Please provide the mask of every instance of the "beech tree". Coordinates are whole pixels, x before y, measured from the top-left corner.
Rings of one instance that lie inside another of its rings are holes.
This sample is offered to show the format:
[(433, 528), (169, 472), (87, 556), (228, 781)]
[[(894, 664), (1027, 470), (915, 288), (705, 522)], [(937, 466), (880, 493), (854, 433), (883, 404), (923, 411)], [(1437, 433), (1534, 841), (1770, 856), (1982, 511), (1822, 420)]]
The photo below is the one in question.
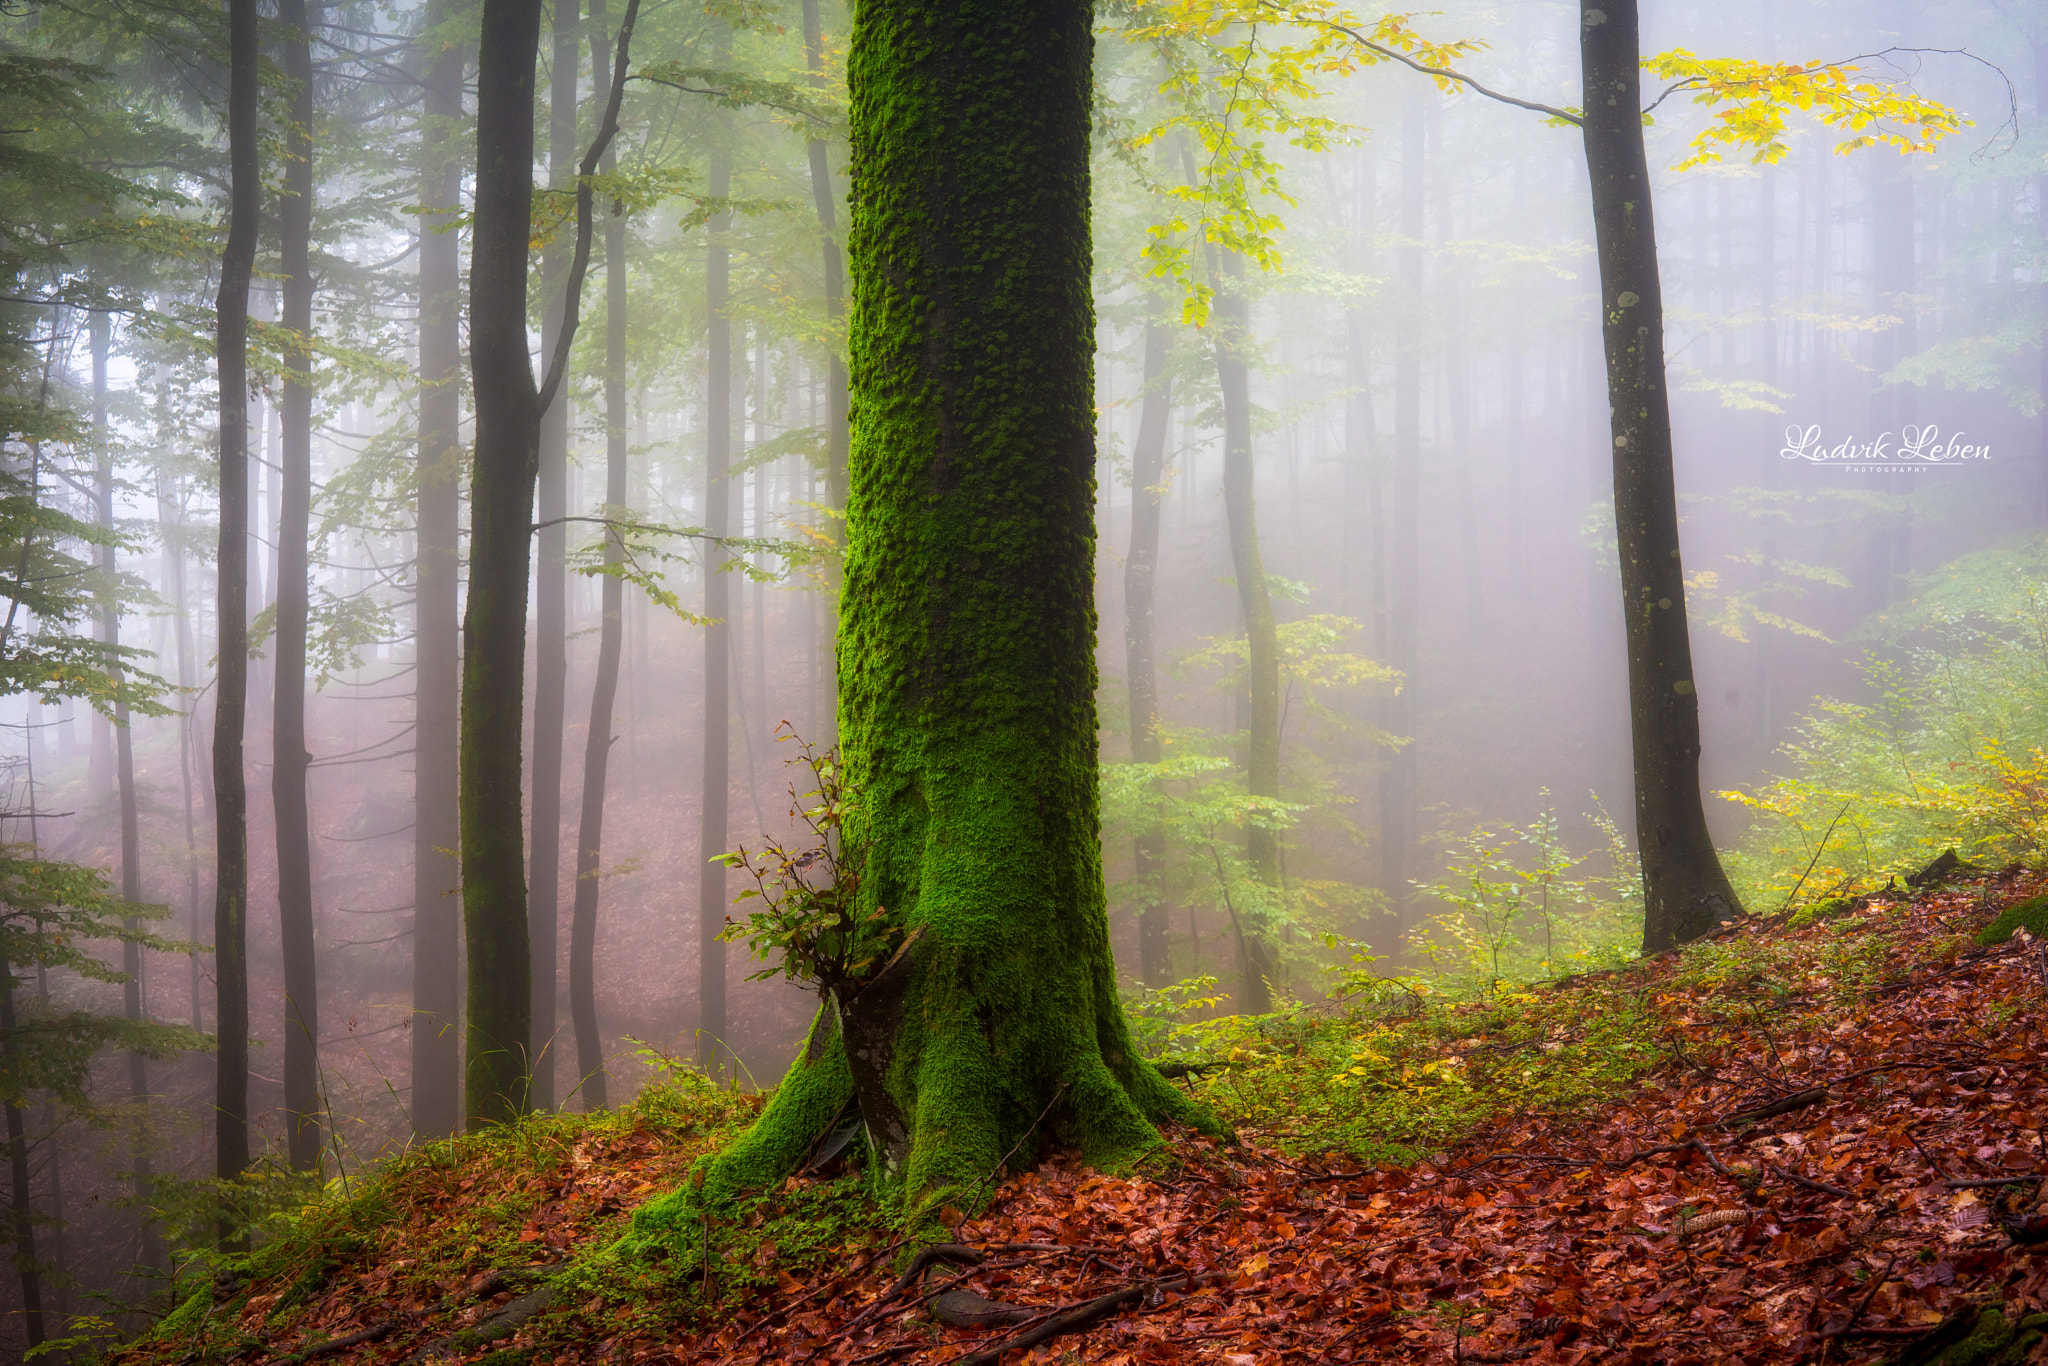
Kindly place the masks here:
[(858, 7), (849, 44), (853, 197), (849, 244), (852, 419), (848, 545), (839, 639), (839, 718), (850, 792), (841, 851), (861, 869), (848, 907), (854, 928), (791, 970), (818, 983), (824, 1000), (803, 1051), (753, 1130), (711, 1164), (703, 1189), (660, 1201), (640, 1215), (643, 1232), (695, 1230), (694, 1202), (775, 1180), (794, 1168), (843, 1108), (858, 1106), (873, 1162), (915, 1217), (967, 1199), (1002, 1161), (1030, 1163), (1043, 1142), (1072, 1142), (1093, 1162), (1127, 1161), (1159, 1145), (1158, 1124), (1206, 1121), (1133, 1047), (1116, 991), (1103, 902), (1097, 810), (1092, 517), (1094, 454), (1088, 168), (1092, 6), (1082, 0), (1021, 7), (995, 0), (875, 0)]
[(616, 130), (638, 0), (628, 4), (618, 37), (613, 81), (599, 130), (578, 167), (575, 197), (575, 243), (568, 268), (561, 324), (537, 381), (526, 337), (527, 276), (532, 224), (535, 81), (541, 13), (541, 0), (484, 0), (478, 56), (477, 165), (470, 279), (470, 336), (476, 415), (470, 571), (463, 627), (460, 811), (464, 935), (468, 953), (465, 1079), (466, 1124), (473, 1129), (515, 1117), (530, 1107), (533, 1070), (532, 958), (524, 867), (521, 768), (529, 551), (540, 456), (539, 420), (561, 389), (578, 324), (581, 291), (590, 256), (594, 173)]
[[(1857, 68), (1847, 63), (1781, 63), (1701, 58), (1682, 50), (1642, 57), (1636, 0), (1584, 7), (1580, 15), (1583, 109), (1564, 109), (1492, 90), (1450, 65), (1485, 45), (1425, 42), (1396, 14), (1369, 25), (1322, 0), (1231, 0), (1247, 21), (1283, 16), (1317, 35), (1306, 48), (1286, 52), (1280, 61), (1338, 71), (1391, 60), (1431, 77), (1447, 92), (1465, 89), (1582, 129), (1594, 215), (1613, 449), (1614, 495), (1626, 629), (1637, 836), (1645, 893), (1644, 953), (1657, 952), (1701, 934), (1742, 911), (1707, 829), (1700, 792), (1698, 703), (1685, 605), (1652, 197), (1643, 127), (1647, 114), (1677, 93), (1707, 107), (1734, 105), (1692, 140), (1692, 153), (1675, 170), (1717, 160), (1725, 149), (1749, 150), (1755, 162), (1772, 163), (1786, 155), (1786, 116), (1795, 107), (1852, 134), (1838, 152), (1884, 143), (1902, 152), (1931, 150), (1962, 121), (1946, 107), (1885, 84), (1850, 80)], [(1669, 83), (1645, 109), (1640, 74), (1646, 68)]]
[[(229, 0), (229, 92), (227, 114), (230, 180), (228, 228), (216, 301), (216, 349), (220, 471), (217, 611), (219, 620), (219, 656), (212, 760), (216, 809), (216, 893), (214, 937), (217, 983), (216, 1175), (225, 1182), (237, 1178), (249, 1163), (247, 914), (248, 861), (243, 740), (247, 696), (248, 436), (248, 297), (257, 244), (261, 199), (258, 127), (259, 32), (256, 0)], [(224, 1218), (223, 1238), (235, 1236)]]

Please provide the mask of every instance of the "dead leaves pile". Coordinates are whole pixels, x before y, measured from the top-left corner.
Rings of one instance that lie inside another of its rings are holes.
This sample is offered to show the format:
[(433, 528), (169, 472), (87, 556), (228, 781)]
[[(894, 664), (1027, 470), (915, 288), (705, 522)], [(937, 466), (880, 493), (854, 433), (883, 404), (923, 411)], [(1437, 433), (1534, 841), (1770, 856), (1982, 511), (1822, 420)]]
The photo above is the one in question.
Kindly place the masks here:
[[(1667, 1022), (1671, 1067), (1598, 1114), (1500, 1121), (1429, 1165), (1359, 1172), (1289, 1157), (1252, 1134), (1235, 1150), (1186, 1142), (1187, 1164), (1168, 1179), (1110, 1179), (1053, 1164), (1005, 1183), (990, 1215), (957, 1231), (991, 1261), (967, 1273), (932, 1274), (923, 1294), (956, 1282), (995, 1301), (1054, 1312), (1123, 1286), (1197, 1280), (1192, 1290), (1153, 1289), (1138, 1307), (1034, 1352), (1032, 1360), (1273, 1366), (1283, 1362), (1860, 1362), (1886, 1359), (1962, 1310), (2002, 1300), (2010, 1317), (2048, 1306), (2048, 1244), (2015, 1241), (2040, 1232), (2048, 1107), (2048, 983), (2029, 944), (1965, 953), (1956, 941), (2035, 888), (2006, 883), (1989, 899), (1976, 889), (1862, 908), (1855, 918), (1801, 931), (1788, 959), (1808, 972), (1791, 990), (1740, 971), (1684, 987), (1679, 959), (1647, 967), (1640, 981)], [(806, 1286), (699, 1340), (635, 1344), (629, 1359), (648, 1362), (950, 1363), (1019, 1331), (940, 1328), (908, 1297), (875, 1313), (890, 1280), (885, 1266), (827, 1287)], [(1815, 1008), (1845, 939), (1883, 930), (1882, 948), (1859, 965), (1876, 983), (1845, 1008)], [(1059, 1245), (1060, 1252), (999, 1252), (1017, 1244)]]
[[(1106, 1177), (1054, 1160), (1003, 1183), (988, 1212), (954, 1230), (980, 1265), (936, 1265), (906, 1287), (882, 1244), (848, 1245), (836, 1276), (778, 1263), (774, 1243), (757, 1243), (718, 1270), (731, 1286), (754, 1281), (736, 1316), (703, 1322), (680, 1300), (630, 1311), (613, 1295), (558, 1306), (494, 1347), (538, 1346), (535, 1363), (814, 1363), (819, 1366), (963, 1362), (1030, 1328), (1033, 1320), (971, 1330), (939, 1325), (928, 1312), (934, 1295), (960, 1289), (1044, 1318), (1123, 1289), (1130, 1298), (1091, 1326), (1003, 1360), (1275, 1366), (1293, 1362), (1846, 1363), (1882, 1361), (1989, 1303), (2013, 1317), (2048, 1307), (2048, 1143), (2048, 957), (2029, 939), (1982, 951), (1967, 936), (2036, 886), (2020, 878), (1903, 901), (1879, 901), (1798, 932), (1742, 926), (1713, 951), (1639, 965), (1624, 978), (1662, 1022), (1665, 1066), (1610, 1104), (1570, 1115), (1508, 1115), (1413, 1167), (1362, 1169), (1338, 1155), (1301, 1153), (1300, 1135), (1244, 1133), (1235, 1147), (1178, 1137), (1180, 1163), (1157, 1177)], [(408, 1279), (408, 1240), (446, 1236), (413, 1223), (393, 1225), (366, 1269), (337, 1278), (312, 1305), (269, 1330), (253, 1299), (242, 1322), (263, 1345), (241, 1359), (268, 1362), (408, 1309), (418, 1321), (327, 1361), (400, 1362), (477, 1306), (431, 1318), (456, 1285)], [(688, 1154), (650, 1134), (625, 1134), (564, 1156), (515, 1236), (537, 1263), (556, 1262), (617, 1230), (621, 1211), (680, 1176)]]

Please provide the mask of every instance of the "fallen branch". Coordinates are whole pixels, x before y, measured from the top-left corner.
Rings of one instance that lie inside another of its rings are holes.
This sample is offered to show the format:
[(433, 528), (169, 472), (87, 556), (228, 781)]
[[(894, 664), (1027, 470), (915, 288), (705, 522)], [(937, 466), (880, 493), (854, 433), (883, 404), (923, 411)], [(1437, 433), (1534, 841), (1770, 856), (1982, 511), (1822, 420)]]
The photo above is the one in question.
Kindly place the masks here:
[(951, 1326), (967, 1329), (985, 1329), (1017, 1324), (1041, 1316), (1045, 1311), (1041, 1308), (1024, 1307), (990, 1300), (972, 1291), (956, 1289), (934, 1296), (927, 1306), (933, 1317)]
[(952, 1366), (997, 1366), (1006, 1352), (1027, 1350), (1059, 1336), (1086, 1328), (1126, 1306), (1142, 1301), (1149, 1291), (1161, 1287), (1160, 1283), (1143, 1283), (1122, 1288), (1055, 1315), (1036, 1326), (983, 1350), (963, 1355)]
[(291, 1354), (271, 1359), (267, 1366), (298, 1366), (321, 1357), (349, 1350), (366, 1343), (378, 1341), (408, 1322), (423, 1319), (455, 1308), (467, 1300), (495, 1294), (523, 1273), (509, 1270), (500, 1270), (487, 1273), (454, 1294), (446, 1297), (433, 1306), (391, 1316), (350, 1334), (318, 1343)]
[(1855, 1199), (1854, 1193), (1845, 1189), (1812, 1180), (1778, 1164), (1763, 1161), (1761, 1165), (1783, 1179), (1815, 1192), (1846, 1199)]
[(1832, 1097), (1826, 1087), (1810, 1089), (1787, 1096), (1754, 1110), (1740, 1113), (1719, 1121), (1715, 1127), (1725, 1127), (1743, 1123), (1757, 1123), (1828, 1101)]

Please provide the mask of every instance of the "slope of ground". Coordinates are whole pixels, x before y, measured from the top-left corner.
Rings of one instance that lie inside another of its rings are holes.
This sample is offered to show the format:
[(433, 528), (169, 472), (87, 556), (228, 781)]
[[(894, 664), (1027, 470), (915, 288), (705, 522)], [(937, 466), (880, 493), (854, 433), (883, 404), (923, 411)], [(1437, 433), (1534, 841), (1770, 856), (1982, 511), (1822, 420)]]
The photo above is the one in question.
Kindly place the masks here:
[(249, 1260), (195, 1285), (153, 1338), (117, 1355), (128, 1363), (335, 1361), (941, 1363), (1046, 1360), (1263, 1366), (1285, 1362), (1995, 1362), (2048, 1361), (2048, 1071), (2048, 945), (2024, 929), (1988, 946), (1979, 937), (2041, 916), (2009, 911), (2048, 884), (2018, 868), (1999, 877), (1839, 906), (1799, 927), (1745, 921), (1714, 941), (1604, 976), (1458, 1006), (1417, 998), (1395, 1013), (1293, 1016), (1239, 1031), (1195, 1087), (1240, 1125), (1235, 1146), (1179, 1138), (1156, 1172), (1105, 1177), (1053, 1161), (997, 1183), (987, 1211), (952, 1231), (960, 1246), (908, 1278), (895, 1234), (874, 1220), (853, 1177), (792, 1180), (665, 1248), (620, 1249), (633, 1205), (688, 1178), (688, 1167), (752, 1115), (753, 1099), (683, 1082), (610, 1116), (541, 1118), (502, 1133), (425, 1147), (296, 1216)]

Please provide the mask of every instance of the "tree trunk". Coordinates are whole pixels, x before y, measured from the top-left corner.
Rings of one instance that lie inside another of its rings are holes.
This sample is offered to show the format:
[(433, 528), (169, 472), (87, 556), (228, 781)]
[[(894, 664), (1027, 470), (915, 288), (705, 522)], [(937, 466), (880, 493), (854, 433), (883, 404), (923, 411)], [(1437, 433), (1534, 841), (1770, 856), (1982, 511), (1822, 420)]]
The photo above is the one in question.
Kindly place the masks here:
[[(598, 1111), (609, 1105), (607, 1074), (597, 1016), (594, 960), (601, 886), (601, 852), (611, 734), (623, 638), (624, 581), (613, 572), (601, 580), (600, 637), (585, 752), (571, 932), (570, 995), (579, 1082), (586, 1111)], [(605, 516), (620, 517), (627, 499), (626, 327), (628, 314), (627, 235), (624, 214), (614, 212), (606, 220), (607, 323), (604, 378), (607, 445)], [(611, 62), (605, 0), (589, 0), (594, 72), (600, 90), (609, 81)], [(624, 563), (622, 539), (616, 527), (607, 527), (603, 564), (615, 571)], [(608, 152), (602, 170), (613, 170), (613, 158)]]
[[(708, 1065), (716, 1067), (726, 1026), (724, 917), (727, 903), (727, 868), (714, 860), (726, 852), (730, 777), (731, 577), (722, 571), (726, 551), (715, 539), (705, 550), (704, 720), (697, 921), (699, 965), (697, 1055)], [(706, 388), (706, 530), (719, 539), (730, 534), (730, 495), (732, 352), (728, 234), (732, 216), (725, 212), (710, 220), (706, 264), (706, 299), (709, 331)], [(730, 157), (724, 143), (724, 120), (716, 119), (707, 177), (707, 193), (718, 198), (730, 191)]]
[(1655, 952), (1696, 936), (1741, 910), (1708, 833), (1699, 788), (1699, 719), (1687, 624), (1664, 363), (1661, 294), (1640, 104), (1638, 16), (1635, 0), (1584, 12), (1581, 41), (1584, 88), (1584, 141), (1591, 181), (1611, 416), (1615, 505), (1626, 627), (1638, 840), (1645, 885), (1644, 952)]
[[(1395, 737), (1413, 737), (1416, 715), (1414, 699), (1419, 646), (1419, 553), (1422, 363), (1424, 327), (1423, 258), (1426, 108), (1420, 95), (1412, 97), (1403, 117), (1399, 215), (1401, 244), (1396, 253), (1397, 280), (1394, 331), (1391, 500), (1383, 525), (1387, 528), (1385, 563), (1385, 662), (1402, 674), (1401, 684), (1381, 698), (1380, 728)], [(1409, 876), (1414, 847), (1417, 767), (1411, 742), (1387, 753), (1379, 776), (1381, 882), (1394, 921), (1394, 944), (1404, 946), (1412, 910)]]
[[(285, 991), (283, 1078), (288, 1159), (296, 1170), (318, 1170), (322, 1145), (322, 1103), (318, 1052), (319, 1022), (307, 780), (309, 759), (305, 725), (305, 673), (308, 621), (308, 537), (310, 530), (312, 391), (310, 345), (287, 345), (281, 403), (281, 495), (278, 533), (273, 691), (273, 804), (276, 826), (279, 916)], [(285, 130), (284, 190), (278, 206), (282, 274), (282, 325), (293, 338), (311, 338), (314, 286), (309, 255), (314, 189), (311, 128), (314, 116), (307, 0), (279, 0), (279, 18), (284, 31), (284, 70), (290, 86), (290, 111)]]
[(525, 638), (537, 452), (538, 393), (528, 351), (526, 311), (534, 130), (534, 90), (542, 0), (484, 0), (478, 63), (477, 149), (470, 286), (470, 342), (476, 419), (471, 498), (471, 559), (463, 629), (460, 790), (463, 907), (468, 958), (465, 1099), (467, 1125), (477, 1129), (523, 1114), (529, 1106), (532, 966), (528, 931), (521, 782)]
[[(215, 966), (217, 987), (216, 1177), (233, 1182), (248, 1165), (247, 829), (243, 747), (247, 684), (248, 466), (247, 304), (262, 207), (258, 143), (258, 21), (256, 0), (229, 0), (230, 84), (228, 111), (230, 182), (229, 228), (216, 303), (216, 358), (219, 392), (219, 537), (217, 557), (218, 671), (212, 757), (216, 814)], [(238, 1220), (224, 1211), (220, 1232), (224, 1243), (239, 1242)]]
[[(1154, 624), (1161, 498), (1166, 440), (1172, 405), (1171, 376), (1167, 369), (1171, 347), (1171, 328), (1160, 316), (1161, 302), (1153, 299), (1145, 330), (1144, 383), (1139, 430), (1133, 449), (1131, 530), (1124, 571), (1126, 668), (1129, 703), (1131, 758), (1139, 764), (1158, 764), (1162, 758), (1158, 711)], [(1134, 839), (1135, 879), (1138, 888), (1140, 977), (1148, 986), (1159, 987), (1171, 981), (1167, 910), (1162, 882), (1168, 850), (1164, 830), (1147, 828)]]
[[(132, 737), (127, 704), (117, 698), (114, 721), (114, 773), (120, 820), (120, 882), (122, 898), (133, 905), (141, 901), (139, 813), (134, 774)], [(89, 320), (92, 394), (91, 416), (96, 460), (95, 502), (97, 523), (105, 530), (114, 530), (112, 465), (107, 398), (107, 376), (111, 330), (108, 314), (95, 312)], [(148, 1088), (147, 1059), (139, 1050), (128, 1054), (130, 1101), (144, 1121), (131, 1148), (132, 1190), (140, 1221), (141, 1263), (153, 1268), (161, 1262), (161, 1247), (148, 1207), (152, 1173), (146, 1121)], [(123, 942), (122, 957), (124, 1017), (139, 1022), (144, 1016), (143, 983), (144, 961), (140, 944)], [(101, 637), (112, 650), (120, 644), (120, 611), (111, 583), (117, 567), (113, 546), (98, 547), (98, 564), (111, 585), (99, 608)], [(110, 672), (118, 685), (123, 673), (116, 656)], [(140, 923), (130, 916), (124, 922), (131, 931)]]
[[(830, 173), (827, 144), (820, 139), (807, 143), (811, 189), (820, 232), (822, 279), (831, 347), (826, 395), (826, 464), (828, 495), (832, 508), (844, 509), (847, 495), (848, 408), (847, 371), (837, 331), (844, 309), (843, 269), (836, 225), (836, 197)], [(827, 87), (818, 0), (802, 0), (802, 16), (809, 81), (815, 89)]]
[[(990, 0), (871, 0), (857, 9), (850, 58), (856, 199), (851, 233), (853, 436), (840, 681), (847, 778), (861, 800), (847, 843), (866, 852), (860, 910), (884, 909), (907, 939), (880, 975), (827, 1001), (805, 1051), (751, 1133), (718, 1159), (709, 1195), (780, 1178), (848, 1098), (857, 1094), (874, 1159), (919, 1226), (948, 1198), (970, 1204), (1005, 1157), (1028, 1163), (1044, 1142), (1074, 1143), (1091, 1162), (1128, 1160), (1159, 1145), (1155, 1121), (1198, 1119), (1193, 1107), (1133, 1052), (1116, 992), (1100, 879), (1094, 694), (1092, 309), (1088, 292), (1090, 4), (1076, 0), (1022, 7)], [(643, 1215), (643, 1229), (691, 1217), (684, 1198)]]
[[(458, 945), (460, 914), (458, 735), (458, 605), (461, 444), (460, 325), (460, 235), (450, 227), (461, 199), (462, 164), (457, 141), (462, 108), (466, 44), (441, 35), (430, 59), (424, 90), (420, 202), (436, 212), (422, 217), (419, 250), (419, 379), (416, 526), (413, 1015), (411, 1023), (411, 1107), (414, 1132), (431, 1138), (453, 1134), (461, 1125)], [(454, 0), (442, 0), (432, 9), (437, 31), (455, 18)]]
[[(557, 978), (563, 748), (567, 666), (566, 579), (568, 392), (565, 384), (540, 416), (534, 650), (536, 662), (529, 886), (532, 966), (533, 1106), (546, 1111), (555, 1108), (554, 1043), (557, 1031)], [(552, 0), (549, 176), (551, 187), (562, 192), (575, 184), (577, 151), (578, 0)], [(552, 357), (565, 322), (564, 290), (568, 264), (568, 244), (559, 232), (543, 252), (542, 279), (546, 296), (542, 356)]]
[[(1255, 466), (1252, 439), (1247, 352), (1251, 342), (1249, 308), (1241, 290), (1242, 260), (1227, 252), (1215, 296), (1216, 360), (1225, 426), (1223, 492), (1232, 562), (1247, 638), (1246, 696), (1249, 702), (1246, 778), (1250, 796), (1279, 796), (1279, 691), (1276, 622), (1258, 538), (1254, 492)], [(1263, 924), (1247, 911), (1234, 914), (1242, 994), (1237, 1004), (1241, 1013), (1264, 1014), (1272, 1009), (1271, 981), (1275, 967)], [(1276, 893), (1280, 883), (1278, 831), (1250, 823), (1245, 830), (1247, 860), (1254, 878)]]
[[(32, 1348), (43, 1344), (47, 1332), (41, 1300), (41, 1282), (36, 1255), (29, 1158), (22, 1107), (11, 1094), (0, 1107), (3, 1111), (10, 1173), (10, 1209), (14, 1255), (22, 1296), (22, 1316), (27, 1345)], [(4, 954), (0, 951), (0, 1041), (0, 1064), (9, 1076), (19, 1075), (15, 1042), (17, 1026), (11, 971)]]
[[(197, 752), (196, 728), (191, 710), (179, 714), (179, 752), (190, 940), (194, 947), (188, 954), (191, 1028), (203, 1031), (202, 986), (198, 947), (201, 930), (200, 887), (194, 803), (194, 759)], [(176, 621), (175, 632), (179, 690), (188, 697), (195, 685), (194, 650), (186, 590), (184, 542), (165, 534), (172, 609)], [(160, 473), (156, 496), (161, 515), (169, 500)], [(182, 494), (180, 509), (175, 524), (166, 519), (163, 525), (183, 527)]]

